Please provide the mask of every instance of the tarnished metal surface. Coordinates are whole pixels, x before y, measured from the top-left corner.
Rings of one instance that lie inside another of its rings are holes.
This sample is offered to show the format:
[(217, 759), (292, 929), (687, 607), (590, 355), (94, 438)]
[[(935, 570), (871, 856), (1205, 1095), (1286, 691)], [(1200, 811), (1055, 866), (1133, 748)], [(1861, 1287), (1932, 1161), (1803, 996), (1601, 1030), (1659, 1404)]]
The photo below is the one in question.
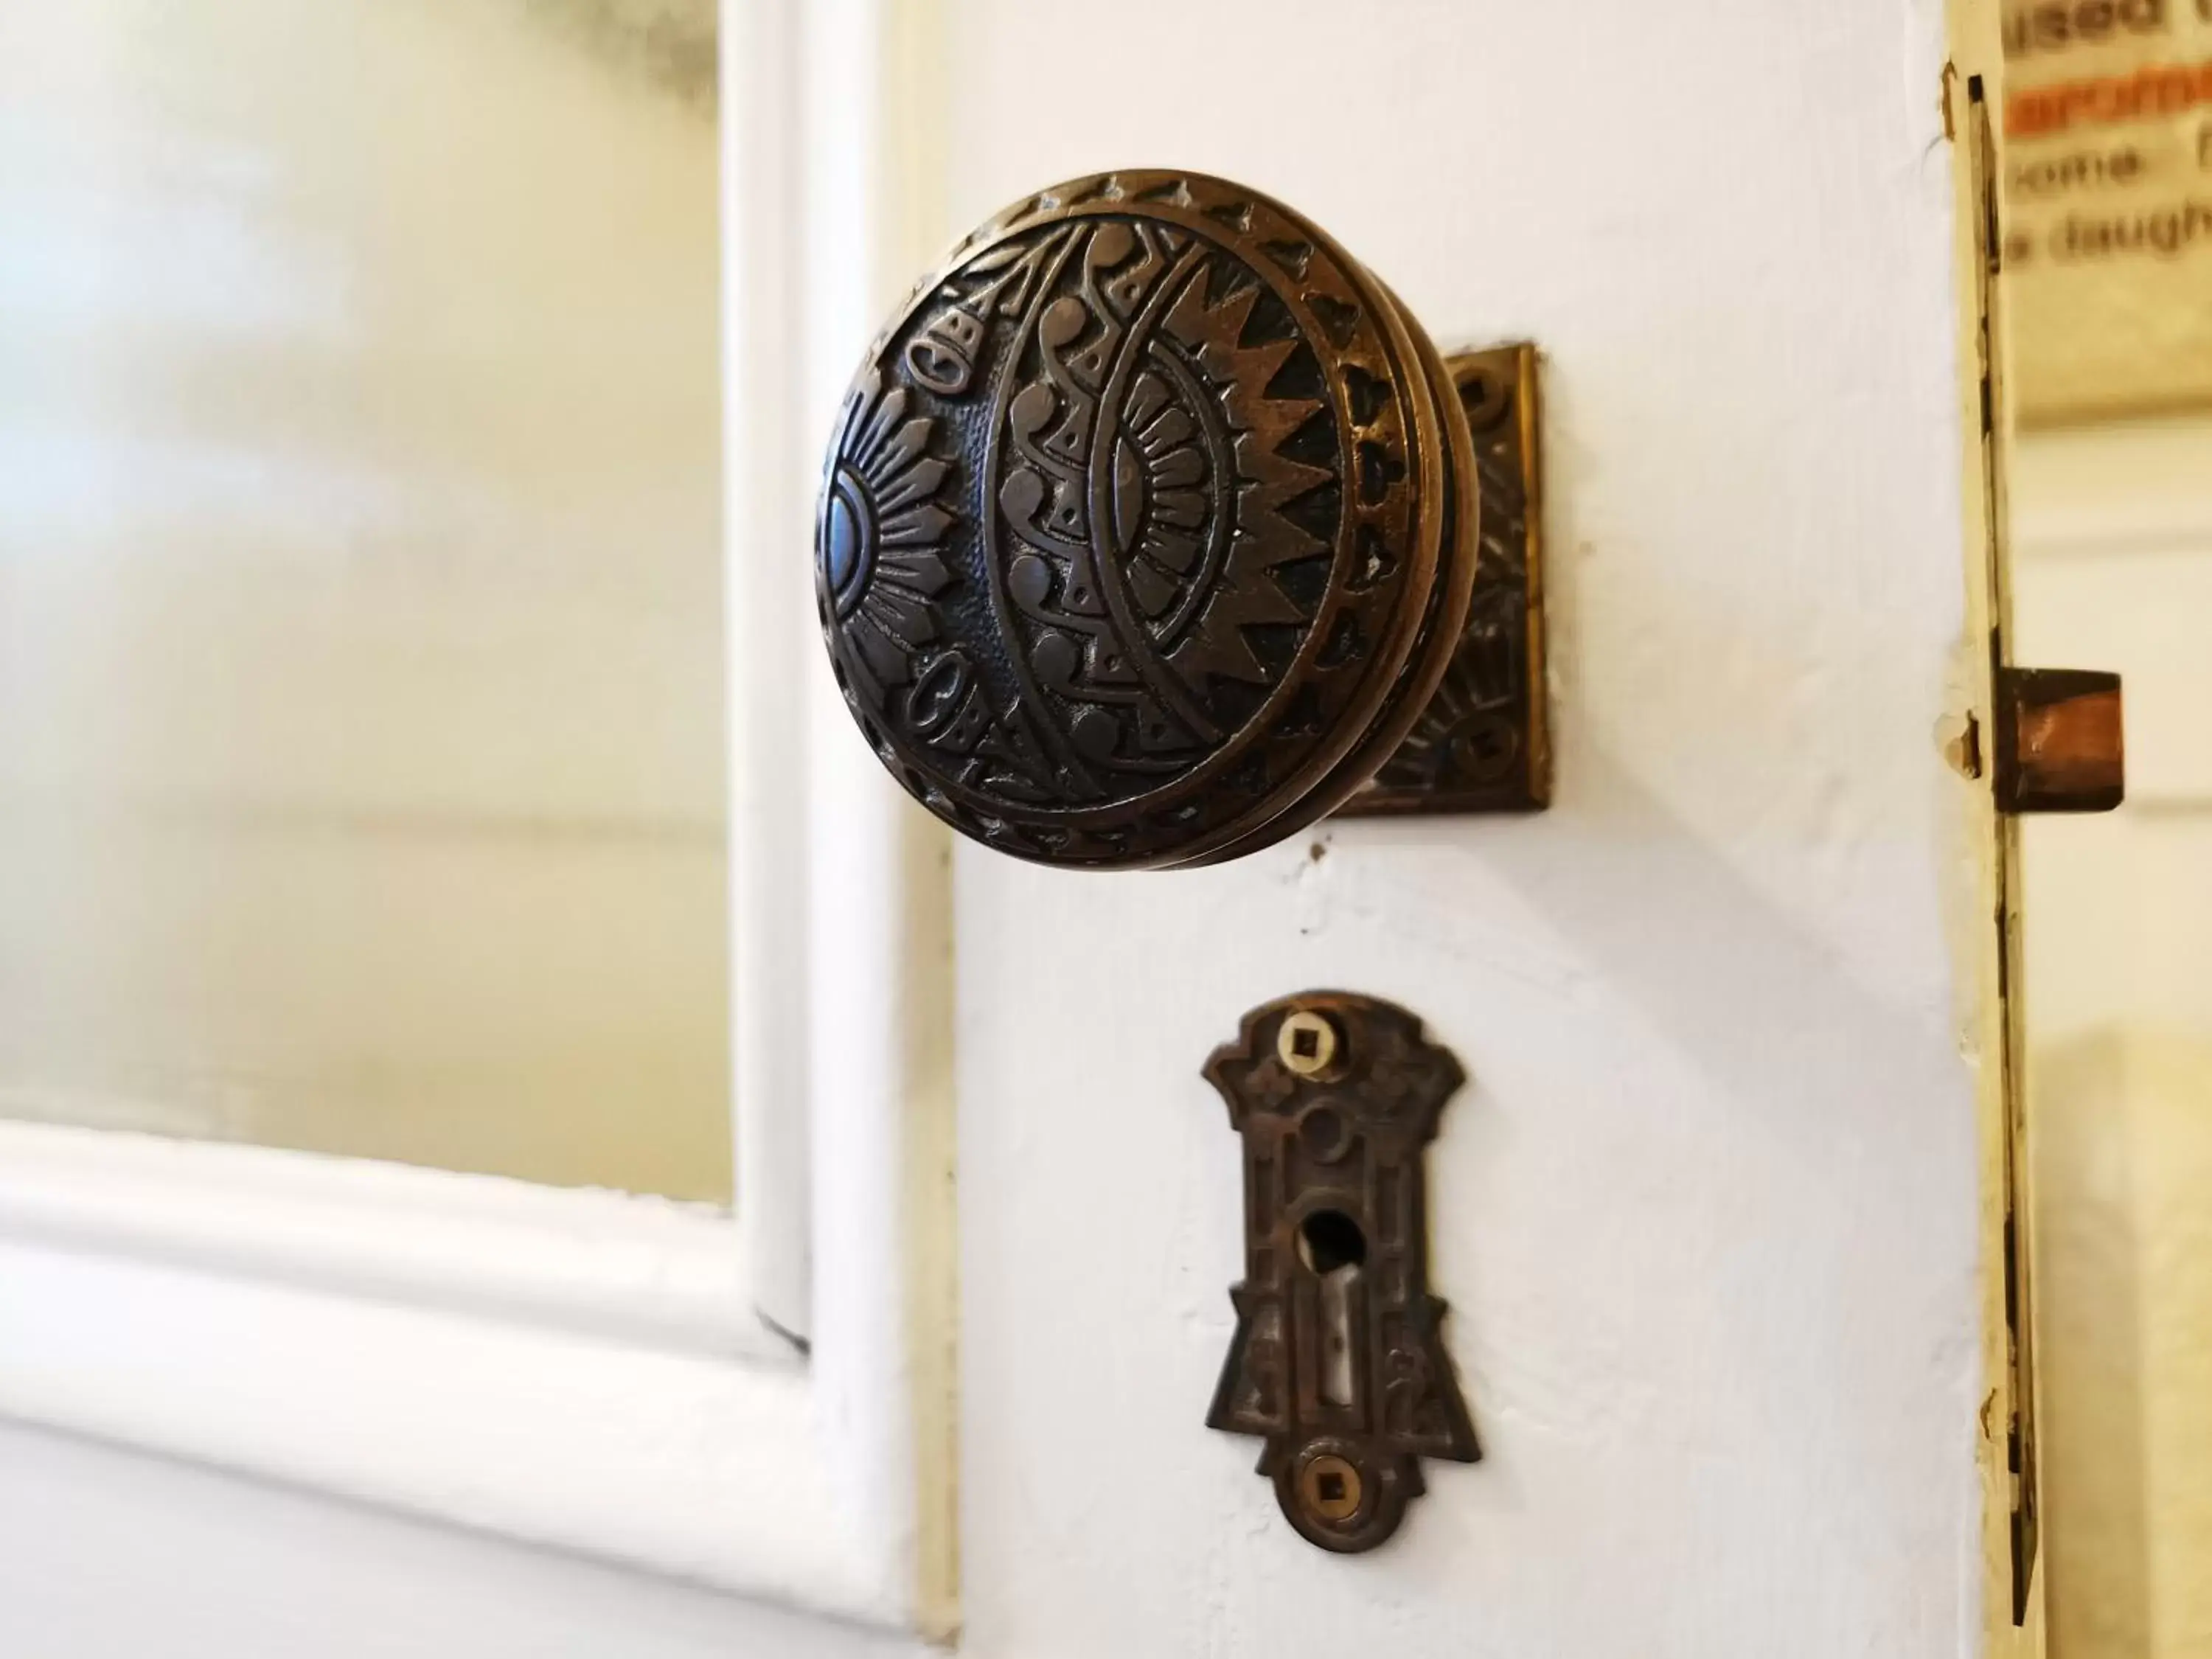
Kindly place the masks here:
[(1428, 1292), (1425, 1153), (1443, 1107), (1465, 1079), (1453, 1055), (1425, 1038), (1419, 1018), (1399, 1006), (1367, 996), (1318, 991), (1269, 1004), (1245, 1016), (1237, 1039), (1216, 1050), (1205, 1067), (1244, 1142), (1245, 1276), (1231, 1290), (1238, 1325), (1206, 1422), (1213, 1428), (1266, 1437), (1258, 1470), (1273, 1479), (1284, 1515), (1310, 1542), (1340, 1553), (1370, 1550), (1395, 1532), (1408, 1501), (1425, 1489), (1420, 1457), (1475, 1462), (1480, 1451), (1440, 1330), (1445, 1304)]
[(823, 631), (844, 696), (872, 748), (910, 793), (963, 833), (1031, 860), (1099, 869), (1211, 862), (1269, 845), (1340, 805), (1389, 758), (1416, 722), (1462, 637), (1479, 542), (1474, 450), (1443, 361), (1388, 289), (1311, 222), (1254, 191), (1194, 173), (1142, 170), (1073, 180), (1019, 204), (979, 230), (914, 295), (871, 349), (833, 436), (817, 532), (817, 589)]
[(1995, 674), (1996, 732), (1993, 785), (1999, 811), (2015, 813), (2100, 812), (2115, 810), (2124, 799), (2125, 781), (2122, 682), (2118, 674), (2100, 671), (2033, 669), (2002, 665)]
[(1519, 343), (1452, 356), (1447, 362), (1470, 429), (1480, 489), (1479, 551), (1468, 614), (1449, 666), (1407, 736), (1370, 782), (1343, 809), (1347, 814), (1507, 812), (1540, 810), (1550, 804), (1551, 759), (1546, 690), (1538, 357), (1533, 344)]

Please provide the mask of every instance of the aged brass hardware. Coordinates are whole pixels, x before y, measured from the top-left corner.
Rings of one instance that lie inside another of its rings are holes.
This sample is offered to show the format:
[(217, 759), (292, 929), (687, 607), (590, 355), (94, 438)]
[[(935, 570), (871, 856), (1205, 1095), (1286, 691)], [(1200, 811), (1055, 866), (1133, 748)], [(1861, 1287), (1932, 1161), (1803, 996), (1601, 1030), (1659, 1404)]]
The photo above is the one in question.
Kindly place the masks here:
[(2118, 675), (2101, 671), (2030, 669), (2001, 665), (1994, 678), (1994, 787), (1998, 810), (2009, 813), (2077, 813), (2110, 811), (2124, 803), (2125, 779), (2122, 684)]
[(908, 792), (963, 833), (1022, 858), (1080, 868), (1195, 866), (1258, 851), (1343, 805), (1382, 770), (1360, 811), (1539, 807), (1546, 797), (1533, 350), (1521, 347), (1445, 362), (1390, 290), (1311, 222), (1256, 191), (1194, 173), (1134, 170), (1075, 180), (1031, 197), (981, 227), (919, 287), (872, 347), (842, 413), (828, 457), (816, 536), (818, 614), (839, 684), (870, 745)]
[(1465, 1079), (1454, 1056), (1425, 1039), (1419, 1019), (1401, 1006), (1352, 994), (1316, 992), (1270, 1003), (1243, 1017), (1237, 1038), (1214, 1051), (1203, 1073), (1222, 1097), (1243, 1144), (1245, 1270), (1231, 1293), (1237, 1325), (1206, 1422), (1214, 1429), (1265, 1437), (1259, 1472), (1272, 1478), (1283, 1514), (1310, 1542), (1339, 1553), (1371, 1550), (1396, 1531), (1407, 1502), (1425, 1491), (1420, 1457), (1475, 1462), (1480, 1454), (1440, 1330), (1445, 1304), (1429, 1292), (1424, 1153), (1443, 1105)]
[(1538, 360), (1534, 345), (1520, 343), (1451, 356), (1447, 362), (1470, 428), (1480, 489), (1480, 547), (1468, 617), (1451, 664), (1408, 735), (1377, 774), (1342, 810), (1348, 815), (1540, 811), (1550, 804), (1551, 775), (1545, 664)]

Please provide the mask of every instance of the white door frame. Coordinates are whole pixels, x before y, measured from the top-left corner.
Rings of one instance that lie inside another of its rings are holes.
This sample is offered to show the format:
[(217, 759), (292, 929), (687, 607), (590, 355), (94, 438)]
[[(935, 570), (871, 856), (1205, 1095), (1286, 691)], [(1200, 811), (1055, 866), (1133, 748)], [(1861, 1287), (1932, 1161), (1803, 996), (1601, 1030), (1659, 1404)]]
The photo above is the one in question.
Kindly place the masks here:
[(907, 275), (927, 261), (932, 140), (921, 103), (935, 9), (895, 0), (726, 0), (723, 64), (727, 556), (733, 789), (732, 920), (738, 1220), (634, 1195), (544, 1189), (494, 1178), (29, 1123), (0, 1122), (0, 1415), (888, 1627), (946, 1636), (955, 1620), (949, 857), (942, 833), (905, 802), (851, 734), (814, 639), (808, 547), (817, 443), (870, 331)]

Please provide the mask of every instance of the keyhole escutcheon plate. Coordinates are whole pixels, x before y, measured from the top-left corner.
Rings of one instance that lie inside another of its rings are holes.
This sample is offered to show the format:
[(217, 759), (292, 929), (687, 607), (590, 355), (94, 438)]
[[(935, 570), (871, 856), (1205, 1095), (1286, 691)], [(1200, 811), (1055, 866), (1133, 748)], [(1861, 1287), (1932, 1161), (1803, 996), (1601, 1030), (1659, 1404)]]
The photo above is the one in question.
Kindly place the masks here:
[(1418, 1018), (1389, 1001), (1341, 992), (1313, 992), (1270, 1003), (1243, 1017), (1237, 1038), (1214, 1051), (1204, 1072), (1224, 1100), (1243, 1145), (1245, 1267), (1231, 1292), (1237, 1326), (1207, 1420), (1212, 1428), (1264, 1437), (1259, 1472), (1272, 1478), (1283, 1513), (1304, 1538), (1333, 1553), (1365, 1552), (1393, 1535), (1410, 1499), (1425, 1491), (1421, 1457), (1475, 1462), (1480, 1452), (1440, 1331), (1445, 1304), (1429, 1291), (1425, 1153), (1443, 1106), (1465, 1079), (1453, 1054), (1426, 1039)]

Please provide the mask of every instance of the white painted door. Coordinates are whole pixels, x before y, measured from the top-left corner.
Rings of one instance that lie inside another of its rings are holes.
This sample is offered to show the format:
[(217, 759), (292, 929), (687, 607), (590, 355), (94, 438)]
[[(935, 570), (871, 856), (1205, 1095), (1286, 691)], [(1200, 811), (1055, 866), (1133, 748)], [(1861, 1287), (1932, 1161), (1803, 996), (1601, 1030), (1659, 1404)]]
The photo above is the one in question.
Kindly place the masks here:
[[(1595, 1659), (1925, 1659), (1982, 1651), (1985, 1568), (1977, 1412), (1985, 1403), (1977, 1085), (1976, 798), (1941, 767), (1933, 732), (1969, 686), (1944, 15), (1938, 0), (1722, 0), (1698, 8), (1496, 0), (892, 0), (921, 141), (896, 160), (934, 244), (1047, 182), (1120, 165), (1182, 165), (1251, 183), (1312, 216), (1392, 285), (1444, 346), (1529, 337), (1544, 350), (1557, 798), (1540, 817), (1328, 824), (1267, 854), (1200, 874), (1068, 875), (954, 849), (959, 1315), (924, 1340), (958, 1346), (959, 1650), (987, 1659), (1155, 1659), (1355, 1653)], [(1371, 1556), (1324, 1557), (1291, 1533), (1246, 1441), (1205, 1428), (1240, 1264), (1237, 1145), (1199, 1066), (1255, 1003), (1322, 986), (1389, 997), (1418, 1013), (1470, 1073), (1429, 1159), (1434, 1280), (1484, 1461), (1435, 1466), (1399, 1537)], [(0, 1446), (0, 1650), (28, 1656), (817, 1655), (915, 1652), (917, 1642), (95, 1446), (11, 1428)], [(793, 74), (825, 131), (848, 115), (838, 63), (818, 55)], [(813, 46), (882, 26), (884, 11), (832, 5)], [(788, 1499), (773, 1465), (745, 1528)], [(848, 1239), (817, 1215), (817, 1267)]]
[[(1974, 1097), (1945, 902), (1964, 836), (1931, 744), (1963, 629), (1942, 9), (1933, 3), (1469, 4), (964, 0), (950, 7), (948, 217), (964, 223), (1043, 183), (1126, 162), (1185, 165), (1253, 184), (1308, 212), (1384, 277), (1444, 345), (1528, 337), (1544, 349), (1557, 804), (1527, 819), (1333, 823), (1266, 854), (1200, 874), (1067, 876), (958, 848), (964, 1612), (978, 1653), (1089, 1659), (1132, 1654), (1957, 1655), (1979, 1641)], [(1253, 1467), (1259, 1445), (1200, 1427), (1233, 1324), (1225, 1288), (1242, 1267), (1238, 1145), (1199, 1066), (1255, 1004), (1316, 987), (1376, 994), (1415, 1010), (1470, 1073), (1429, 1157), (1434, 1271), (1484, 1461), (1435, 1465), (1397, 1540), (1367, 1558), (1324, 1558), (1291, 1532)]]

